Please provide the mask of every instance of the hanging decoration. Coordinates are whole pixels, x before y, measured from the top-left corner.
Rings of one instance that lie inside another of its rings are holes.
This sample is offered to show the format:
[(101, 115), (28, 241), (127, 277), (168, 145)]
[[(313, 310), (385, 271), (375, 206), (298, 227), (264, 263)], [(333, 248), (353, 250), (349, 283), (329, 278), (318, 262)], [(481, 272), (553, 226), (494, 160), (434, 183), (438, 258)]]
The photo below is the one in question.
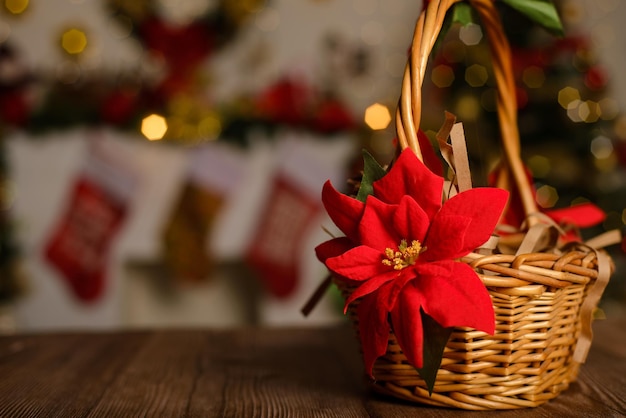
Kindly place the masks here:
[(221, 144), (212, 143), (198, 147), (189, 154), (188, 173), (162, 232), (164, 258), (174, 280), (180, 283), (191, 283), (209, 280), (213, 267), (212, 252), (208, 245), (211, 227), (233, 192), (239, 187), (246, 169), (244, 157), (239, 149)]
[[(219, 51), (229, 46), (254, 13), (261, 11), (267, 0), (192, 0), (185, 2), (166, 0), (105, 0), (105, 6), (112, 18), (136, 40), (159, 71), (146, 77), (134, 70), (111, 72), (82, 71), (83, 61), (95, 41), (86, 22), (77, 22), (52, 34), (70, 69), (60, 74), (34, 73), (19, 62), (19, 55), (8, 41), (0, 42), (0, 133), (3, 137), (12, 130), (22, 130), (36, 138), (43, 138), (42, 133), (52, 130), (105, 126), (136, 133), (154, 141), (195, 146), (212, 141), (246, 144), (252, 131), (264, 130), (272, 139), (276, 130), (290, 128), (321, 134), (319, 138), (333, 138), (335, 133), (357, 131), (361, 127), (332, 84), (327, 74), (321, 83), (281, 75), (261, 91), (234, 98), (230, 103), (215, 103), (210, 96), (210, 85), (205, 73), (206, 63)], [(118, 229), (125, 219), (128, 202), (109, 193), (99, 177), (87, 178), (81, 174), (74, 186), (66, 211), (46, 246), (46, 257), (59, 271), (77, 297), (84, 301), (98, 300), (106, 287), (106, 259)], [(176, 276), (188, 281), (200, 280), (210, 270), (211, 260), (201, 244), (225, 197), (221, 190), (190, 176), (164, 230), (165, 257)], [(17, 260), (17, 247), (12, 240), (9, 213), (3, 210), (0, 228), (7, 268), (13, 270), (13, 262)], [(108, 216), (102, 231), (85, 236), (80, 226), (85, 212), (99, 206), (98, 213)], [(17, 275), (1, 275), (0, 300), (6, 292), (8, 301), (16, 294)], [(28, 1), (12, 1), (4, 5), (9, 13), (16, 15), (28, 10)], [(80, 243), (92, 254), (79, 259), (68, 249)], [(359, 50), (359, 71), (364, 71), (366, 51)], [(0, 180), (5, 181), (10, 175), (3, 164)], [(195, 214), (191, 223), (181, 220), (189, 211)], [(197, 262), (189, 264), (183, 258), (193, 253)], [(196, 249), (185, 254), (176, 250), (179, 246)]]
[(71, 194), (64, 212), (47, 242), (44, 251), (46, 260), (57, 269), (75, 296), (83, 302), (94, 302), (100, 299), (106, 290), (107, 280), (107, 271), (111, 249), (116, 235), (128, 214), (129, 203), (136, 189), (137, 178), (126, 162), (105, 138), (94, 137), (89, 139), (89, 147), (84, 168), (73, 184)]

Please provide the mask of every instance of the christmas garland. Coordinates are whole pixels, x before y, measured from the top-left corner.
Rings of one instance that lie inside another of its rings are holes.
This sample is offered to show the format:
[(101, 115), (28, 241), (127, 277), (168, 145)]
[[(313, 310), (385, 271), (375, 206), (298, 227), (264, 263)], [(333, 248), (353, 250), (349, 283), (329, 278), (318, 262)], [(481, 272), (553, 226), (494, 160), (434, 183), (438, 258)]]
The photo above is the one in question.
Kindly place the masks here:
[[(159, 114), (167, 119), (168, 129), (163, 139), (186, 144), (215, 139), (244, 142), (249, 131), (259, 127), (271, 130), (286, 125), (325, 134), (354, 129), (358, 126), (346, 105), (337, 97), (318, 90), (300, 80), (281, 78), (253, 97), (241, 97), (228, 104), (217, 106), (201, 94), (203, 65), (218, 50), (227, 46), (237, 35), (252, 13), (264, 6), (265, 0), (251, 0), (240, 2), (221, 0), (207, 12), (184, 24), (171, 24), (159, 14), (156, 0), (133, 1), (109, 0), (106, 5), (116, 19), (131, 29), (131, 36), (137, 39), (153, 59), (162, 63), (163, 75), (156, 80), (147, 81), (132, 71), (117, 74), (101, 73), (91, 77), (83, 76), (72, 82), (68, 83), (24, 70), (8, 79), (0, 79), (0, 127), (21, 129), (36, 134), (54, 129), (64, 129), (81, 125), (91, 126), (104, 125), (140, 133), (142, 119), (151, 114)], [(5, 43), (0, 45), (0, 65), (16, 65), (18, 58), (10, 46)], [(38, 98), (32, 92), (36, 90), (45, 92)]]

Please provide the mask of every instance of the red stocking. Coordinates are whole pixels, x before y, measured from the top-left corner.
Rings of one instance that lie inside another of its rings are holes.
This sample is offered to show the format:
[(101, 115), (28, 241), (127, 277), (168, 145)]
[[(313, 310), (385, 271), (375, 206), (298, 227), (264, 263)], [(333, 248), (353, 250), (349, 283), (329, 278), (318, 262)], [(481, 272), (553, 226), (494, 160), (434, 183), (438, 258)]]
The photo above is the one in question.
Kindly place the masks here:
[(61, 218), (45, 248), (45, 257), (63, 276), (75, 295), (82, 301), (94, 301), (102, 294), (105, 287), (106, 269), (108, 261), (108, 256), (113, 239), (127, 215), (127, 205), (134, 179), (107, 150), (100, 149), (101, 144), (93, 144), (86, 166), (74, 184), (70, 199)]
[(286, 179), (284, 175), (279, 175), (275, 180), (267, 205), (261, 217), (261, 222), (248, 253), (248, 263), (257, 270), (266, 288), (274, 295), (280, 297), (285, 297), (291, 294), (297, 286), (298, 274), (298, 259), (301, 255), (302, 241), (311, 223), (320, 209), (319, 203)]

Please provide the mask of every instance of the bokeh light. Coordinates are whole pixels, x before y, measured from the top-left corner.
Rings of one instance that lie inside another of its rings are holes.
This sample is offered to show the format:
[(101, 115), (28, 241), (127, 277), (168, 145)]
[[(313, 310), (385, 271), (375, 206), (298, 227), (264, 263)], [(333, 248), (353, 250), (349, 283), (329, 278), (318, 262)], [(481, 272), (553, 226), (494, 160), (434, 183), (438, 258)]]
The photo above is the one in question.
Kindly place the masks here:
[(465, 74), (465, 79), (468, 84), (473, 87), (478, 87), (483, 86), (487, 82), (488, 78), (488, 74), (487, 69), (482, 65), (478, 64), (474, 64), (466, 69)]
[(152, 114), (142, 119), (141, 130), (142, 134), (148, 139), (152, 141), (158, 140), (162, 139), (167, 131), (168, 127), (167, 123), (164, 117), (156, 114)]
[(582, 122), (580, 110), (580, 106), (581, 106), (583, 102), (582, 101), (577, 99), (570, 102), (569, 103), (567, 107), (567, 114), (570, 119), (574, 122)]
[(572, 87), (565, 87), (559, 91), (558, 96), (558, 103), (565, 109), (569, 109), (571, 103), (576, 100), (580, 101), (581, 98), (580, 93), (578, 90)]
[(555, 206), (558, 201), (559, 197), (557, 190), (553, 186), (543, 185), (537, 189), (536, 196), (536, 200), (539, 205), (543, 208), (550, 208)]
[(371, 129), (376, 130), (381, 130), (387, 128), (391, 121), (391, 115), (389, 110), (386, 106), (379, 103), (374, 103), (367, 108), (365, 112), (364, 121)]
[(459, 38), (464, 44), (469, 46), (476, 45), (480, 42), (483, 36), (482, 30), (480, 26), (472, 23), (468, 24), (459, 29)]
[(198, 124), (198, 128), (197, 128), (199, 136), (207, 140), (216, 140), (221, 132), (222, 127), (220, 118), (218, 114), (211, 114), (204, 117)]
[(434, 85), (441, 88), (449, 87), (453, 82), (455, 78), (454, 72), (450, 66), (443, 64), (437, 66), (432, 70), (431, 75), (431, 79)]
[(19, 15), (23, 13), (28, 9), (29, 5), (29, 0), (5, 0), (4, 5), (5, 9), (10, 13), (15, 15)]
[(538, 178), (542, 178), (547, 176), (550, 172), (551, 167), (550, 160), (546, 157), (542, 155), (533, 155), (528, 159), (527, 163), (534, 177)]
[(546, 77), (544, 71), (540, 67), (534, 66), (530, 66), (524, 70), (522, 75), (522, 79), (525, 85), (530, 88), (538, 88), (542, 87), (545, 81)]
[(76, 28), (72, 28), (63, 32), (61, 38), (61, 46), (65, 52), (71, 55), (76, 55), (80, 54), (84, 51), (87, 46), (87, 37), (84, 31)]
[(593, 139), (591, 142), (590, 150), (594, 157), (598, 159), (603, 159), (607, 158), (612, 154), (614, 149), (611, 139), (605, 136), (601, 135)]
[(619, 112), (619, 105), (616, 99), (610, 98), (604, 98), (599, 101), (598, 104), (600, 108), (600, 115), (601, 119), (606, 120), (613, 120), (618, 116)]
[(482, 107), (486, 110), (494, 113), (497, 109), (497, 90), (494, 88), (490, 88), (486, 90), (481, 94), (480, 102)]
[(454, 113), (458, 116), (459, 120), (468, 121), (475, 121), (479, 116), (481, 111), (481, 107), (480, 102), (478, 98), (472, 95), (464, 95), (459, 98), (455, 105), (455, 111)]
[(581, 120), (587, 123), (592, 123), (597, 122), (600, 116), (600, 108), (596, 102), (589, 100), (581, 103), (578, 109), (579, 113), (579, 116)]

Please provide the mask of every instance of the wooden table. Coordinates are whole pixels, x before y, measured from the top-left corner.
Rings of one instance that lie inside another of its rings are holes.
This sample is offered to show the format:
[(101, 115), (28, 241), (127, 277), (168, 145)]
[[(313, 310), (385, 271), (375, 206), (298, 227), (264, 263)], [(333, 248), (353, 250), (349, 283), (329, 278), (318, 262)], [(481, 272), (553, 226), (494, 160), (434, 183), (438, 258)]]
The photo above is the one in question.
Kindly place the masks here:
[(554, 400), (538, 408), (513, 411), (472, 412), (417, 406), (378, 396), (368, 392), (362, 379), (361, 365), (353, 335), (347, 326), (318, 329), (172, 330), (17, 335), (0, 338), (0, 417), (284, 417), (526, 417), (626, 417), (626, 320), (605, 320), (594, 323), (595, 336), (594, 345), (576, 383)]

